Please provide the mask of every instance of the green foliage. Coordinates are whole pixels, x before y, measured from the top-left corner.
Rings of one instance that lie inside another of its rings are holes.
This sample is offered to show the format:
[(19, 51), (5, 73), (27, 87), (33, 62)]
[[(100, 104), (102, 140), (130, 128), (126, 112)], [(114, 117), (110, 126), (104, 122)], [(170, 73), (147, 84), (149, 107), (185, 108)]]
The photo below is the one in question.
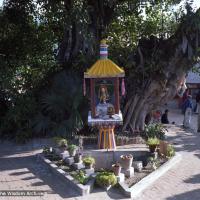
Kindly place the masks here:
[(88, 180), (88, 178), (84, 172), (83, 170), (80, 170), (76, 172), (72, 174), (71, 174), (74, 178), (75, 179), (80, 183), (82, 184), (86, 184)]
[(80, 111), (84, 111), (86, 107), (83, 106), (83, 101), (82, 90), (80, 80), (74, 73), (68, 73), (62, 72), (57, 74), (54, 78), (51, 89), (41, 98), (41, 107), (40, 112), (35, 118), (33, 122), (33, 128), (36, 133), (40, 133), (41, 132), (50, 134), (55, 135), (59, 135), (66, 136), (70, 137), (78, 132), (82, 128), (83, 124), (82, 118), (80, 112)]
[(69, 152), (72, 152), (77, 149), (77, 146), (73, 144), (69, 145), (68, 148)]
[(155, 145), (159, 145), (160, 142), (159, 139), (155, 138), (148, 138), (147, 143), (148, 146)]
[(113, 186), (117, 183), (117, 179), (115, 175), (113, 174), (115, 173), (104, 171), (100, 172), (99, 172), (96, 177), (96, 182), (99, 186), (103, 187), (107, 187), (111, 185), (112, 186)]
[(50, 151), (50, 148), (46, 146), (43, 148), (43, 153), (46, 154), (52, 153)]
[(92, 157), (90, 156), (88, 156), (83, 159), (83, 163), (87, 165), (94, 164), (95, 164), (95, 159)]
[(55, 34), (54, 36), (47, 31), (48, 25), (44, 23), (38, 23), (38, 18), (40, 14), (37, 11), (37, 5), (32, 1), (22, 1), (8, 0), (4, 2), (4, 8), (0, 10), (0, 24), (1, 22), (0, 31), (0, 95), (6, 107), (5, 113), (1, 114), (1, 120), (0, 129), (1, 137), (12, 139), (16, 137), (16, 141), (25, 142), (33, 136), (32, 127), (32, 118), (36, 115), (38, 108), (38, 95), (37, 93), (40, 87), (46, 84), (46, 76), (53, 71), (56, 71), (60, 68), (56, 65), (56, 61), (54, 56), (53, 47), (55, 44)]
[(16, 134), (16, 140), (17, 142), (22, 141), (27, 141), (28, 137), (30, 139), (32, 135), (30, 127), (31, 127), (31, 121), (30, 119), (34, 116), (35, 112), (36, 114), (37, 104), (35, 100), (32, 95), (28, 95), (24, 94), (24, 95), (19, 96), (12, 100), (16, 103), (10, 105), (4, 117), (2, 118), (0, 127), (1, 131), (1, 136), (3, 136), (10, 139), (11, 138)]
[[(99, 49), (99, 40), (108, 36), (111, 58), (121, 66), (125, 67), (128, 77), (128, 87), (138, 87), (144, 79), (151, 77), (153, 72), (155, 73), (162, 72), (161, 67), (156, 65), (156, 58), (160, 59), (159, 52), (155, 50), (156, 56), (149, 55), (151, 59), (146, 59), (143, 67), (137, 68), (137, 59), (134, 52), (138, 44), (138, 40), (144, 37), (150, 38), (152, 34), (161, 39), (170, 37), (174, 33), (182, 13), (177, 13), (171, 10), (171, 5), (178, 3), (178, 0), (156, 1), (150, 1), (142, 2), (138, 0), (134, 1), (104, 0), (106, 1), (86, 1), (82, 0), (68, 1), (43, 1), (41, 0), (31, 1), (5, 0), (4, 7), (0, 9), (0, 88), (1, 106), (0, 104), (1, 115), (0, 134), (8, 138), (12, 138), (16, 136), (18, 141), (37, 135), (59, 135), (73, 137), (83, 126), (83, 118), (86, 118), (87, 104), (81, 93), (81, 83), (80, 78), (87, 67), (91, 66)], [(199, 21), (196, 16), (194, 21), (189, 19), (185, 25), (192, 23), (195, 27), (199, 26)], [(130, 84), (129, 78), (134, 80), (134, 84)], [(66, 73), (66, 71), (71, 71), (71, 73)], [(191, 17), (194, 15), (190, 13)]]
[(167, 131), (167, 129), (161, 124), (153, 123), (155, 124), (150, 124), (145, 126), (145, 130), (144, 131), (145, 137), (150, 138), (155, 138), (155, 137), (161, 140), (163, 140), (165, 137), (165, 131)]
[(171, 146), (170, 143), (167, 147), (167, 157), (170, 158), (174, 156), (175, 154), (175, 150), (172, 144)]
[[(162, 73), (160, 72), (162, 71), (161, 66), (156, 65), (157, 61), (156, 60), (157, 56), (160, 60), (159, 50), (157, 49), (156, 42), (152, 40), (153, 45), (153, 49), (150, 51), (149, 45), (145, 51), (145, 52), (142, 51), (143, 56), (145, 56), (143, 66), (137, 67), (139, 58), (134, 54), (136, 54), (135, 50), (138, 45), (139, 39), (141, 43), (144, 38), (151, 40), (152, 36), (158, 39), (163, 40), (172, 36), (177, 29), (179, 20), (183, 14), (182, 12), (178, 10), (176, 11), (172, 10), (172, 4), (178, 2), (170, 1), (147, 1), (142, 3), (138, 1), (130, 2), (126, 2), (120, 4), (116, 10), (117, 17), (113, 19), (113, 21), (108, 28), (107, 33), (109, 41), (109, 51), (112, 57), (111, 58), (125, 68), (129, 75), (128, 80), (134, 80), (134, 84), (129, 87), (134, 87), (135, 90), (138, 89), (140, 90), (141, 86), (145, 80), (150, 78), (154, 74)], [(153, 55), (149, 55), (148, 51), (154, 52)]]
[(53, 139), (56, 144), (57, 145), (59, 146), (57, 147), (66, 147), (68, 143), (67, 139), (60, 137), (54, 137)]
[(154, 169), (158, 168), (160, 166), (160, 162), (158, 158), (153, 157), (149, 157), (148, 159), (148, 163), (149, 161), (150, 163)]

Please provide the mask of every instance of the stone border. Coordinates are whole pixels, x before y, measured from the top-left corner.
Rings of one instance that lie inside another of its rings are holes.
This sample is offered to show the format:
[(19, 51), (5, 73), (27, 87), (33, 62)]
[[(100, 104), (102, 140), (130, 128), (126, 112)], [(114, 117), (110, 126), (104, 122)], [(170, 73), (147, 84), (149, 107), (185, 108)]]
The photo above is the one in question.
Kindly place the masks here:
[(91, 178), (86, 185), (83, 185), (79, 183), (77, 184), (73, 181), (75, 180), (72, 176), (68, 174), (63, 170), (58, 167), (58, 166), (53, 163), (48, 159), (43, 156), (43, 154), (39, 154), (37, 155), (39, 159), (39, 160), (45, 164), (51, 171), (54, 174), (60, 178), (65, 182), (67, 187), (73, 187), (78, 193), (78, 194), (83, 196), (88, 194), (92, 192), (95, 180), (94, 178)]
[(123, 182), (119, 183), (120, 186), (123, 192), (127, 197), (134, 198), (138, 197), (142, 191), (148, 187), (160, 177), (170, 169), (182, 159), (182, 157), (180, 153), (176, 153), (174, 157), (169, 160), (161, 166), (156, 170), (148, 175), (140, 181), (131, 187), (130, 188)]

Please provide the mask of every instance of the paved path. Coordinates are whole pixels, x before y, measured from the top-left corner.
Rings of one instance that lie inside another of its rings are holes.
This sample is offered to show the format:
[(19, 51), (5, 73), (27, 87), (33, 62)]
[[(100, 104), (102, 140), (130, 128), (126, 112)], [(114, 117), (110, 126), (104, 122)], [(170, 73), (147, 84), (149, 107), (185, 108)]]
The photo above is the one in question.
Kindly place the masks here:
[(164, 175), (160, 178), (151, 186), (143, 192), (141, 196), (138, 200), (200, 200), (200, 136), (189, 132), (186, 132), (179, 128), (173, 126), (172, 131), (169, 135), (169, 140), (173, 141), (176, 145), (176, 149), (182, 154), (182, 161), (170, 170)]
[[(33, 146), (28, 145), (23, 147), (14, 146), (10, 144), (0, 144), (0, 190), (36, 190), (40, 191), (42, 190), (46, 191), (44, 196), (27, 198), (28, 197), (0, 197), (0, 200), (19, 200), (23, 199), (46, 200), (59, 200), (64, 199), (75, 200), (92, 200), (121, 199), (125, 199), (120, 193), (115, 190), (111, 190), (110, 192), (106, 193), (100, 189), (96, 190), (90, 195), (86, 197), (76, 197), (73, 189), (65, 185), (57, 178), (53, 177), (49, 170), (42, 165), (37, 161), (36, 152), (37, 154), (40, 147), (36, 141)], [(145, 190), (137, 200), (200, 200), (200, 135), (188, 131), (184, 131), (180, 128), (173, 126), (168, 134), (170, 140), (176, 144), (176, 148), (182, 155), (182, 161), (160, 178), (151, 186)]]

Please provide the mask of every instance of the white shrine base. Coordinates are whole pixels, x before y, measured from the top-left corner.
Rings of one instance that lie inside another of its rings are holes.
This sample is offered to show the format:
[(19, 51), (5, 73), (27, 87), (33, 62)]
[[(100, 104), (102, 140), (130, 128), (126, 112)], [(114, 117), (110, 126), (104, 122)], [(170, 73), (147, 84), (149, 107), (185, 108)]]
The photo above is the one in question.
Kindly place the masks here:
[(117, 125), (121, 125), (123, 124), (123, 120), (121, 111), (119, 111), (119, 114), (115, 114), (111, 116), (113, 117), (111, 118), (107, 115), (102, 118), (92, 118), (91, 113), (91, 111), (89, 111), (88, 116), (88, 125), (91, 126), (102, 126)]

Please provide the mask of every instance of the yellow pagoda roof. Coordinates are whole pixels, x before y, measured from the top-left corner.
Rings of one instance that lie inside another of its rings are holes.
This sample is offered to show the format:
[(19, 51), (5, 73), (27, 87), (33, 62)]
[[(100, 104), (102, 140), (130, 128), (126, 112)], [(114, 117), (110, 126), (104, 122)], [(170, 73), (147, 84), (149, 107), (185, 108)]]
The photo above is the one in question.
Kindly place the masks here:
[(84, 73), (84, 78), (95, 78), (112, 77), (124, 77), (125, 75), (125, 73), (123, 69), (118, 66), (112, 61), (109, 59), (99, 59), (93, 66)]

